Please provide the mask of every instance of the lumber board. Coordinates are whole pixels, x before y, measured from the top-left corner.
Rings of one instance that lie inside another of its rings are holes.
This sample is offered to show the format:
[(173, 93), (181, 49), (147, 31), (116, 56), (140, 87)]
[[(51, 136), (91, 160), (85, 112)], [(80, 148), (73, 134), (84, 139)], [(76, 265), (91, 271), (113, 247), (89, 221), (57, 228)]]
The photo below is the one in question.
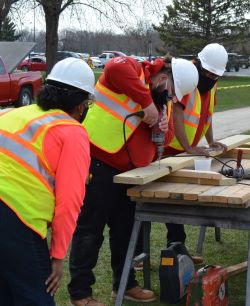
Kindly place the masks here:
[(195, 184), (202, 185), (221, 186), (228, 186), (235, 185), (236, 183), (236, 179), (232, 178), (223, 177), (220, 179), (215, 179), (197, 178), (193, 177), (189, 178), (185, 177), (177, 177), (167, 176), (162, 180), (160, 179), (161, 182), (166, 181), (164, 182), (181, 183)]
[(228, 276), (229, 277), (234, 276), (246, 271), (247, 270), (248, 262), (247, 261), (231, 266), (227, 267), (226, 269)]
[[(193, 166), (195, 157), (189, 156), (186, 157), (180, 156), (176, 157), (170, 157), (162, 159), (160, 165), (160, 169), (159, 166), (158, 161), (154, 162), (149, 165), (145, 167), (137, 168), (114, 176), (114, 182), (117, 183), (141, 185), (151, 182), (161, 177), (169, 174), (180, 169)], [(227, 146), (227, 151), (239, 146), (250, 141), (250, 135), (235, 135), (221, 140), (219, 141)], [(216, 153), (221, 152), (220, 150)]]
[(231, 196), (228, 196), (228, 203), (233, 204), (241, 204), (241, 205), (250, 200), (250, 190), (249, 186), (239, 185), (237, 185), (242, 187)]
[(244, 144), (250, 141), (250, 135), (234, 135), (229, 137), (228, 137), (219, 141), (220, 142), (227, 146), (227, 151), (228, 151), (234, 148)]
[(212, 187), (209, 185), (193, 185), (193, 188), (188, 191), (185, 191), (183, 195), (183, 199), (189, 201), (197, 201), (198, 199), (199, 194), (200, 194), (210, 189)]
[[(216, 187), (212, 187), (206, 191), (198, 195), (198, 201), (203, 202), (213, 202), (213, 197), (217, 194), (221, 192), (225, 189), (231, 188), (231, 185), (230, 187), (226, 186), (214, 186)], [(222, 199), (220, 203), (227, 203), (227, 199), (226, 198), (223, 202)]]
[(151, 182), (163, 176), (168, 175), (171, 171), (175, 171), (188, 166), (193, 166), (194, 161), (194, 157), (188, 157), (172, 157), (166, 158), (161, 160), (160, 169), (158, 161), (152, 163), (148, 166), (134, 169), (114, 176), (114, 183), (132, 184), (139, 185), (143, 185), (149, 182)]

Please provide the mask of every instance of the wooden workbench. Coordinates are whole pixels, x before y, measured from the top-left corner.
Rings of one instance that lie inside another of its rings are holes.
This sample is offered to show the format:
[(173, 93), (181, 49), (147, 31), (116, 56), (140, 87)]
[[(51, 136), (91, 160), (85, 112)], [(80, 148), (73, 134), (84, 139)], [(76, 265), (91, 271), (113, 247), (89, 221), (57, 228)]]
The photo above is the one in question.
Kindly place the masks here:
[[(142, 171), (136, 169), (121, 175), (115, 178), (115, 182), (124, 183), (139, 182), (139, 185), (128, 189), (128, 194), (136, 204), (135, 220), (132, 232), (119, 289), (116, 300), (115, 306), (121, 306), (128, 278), (129, 272), (132, 266), (134, 252), (141, 227), (143, 226), (144, 237), (143, 248), (143, 253), (150, 254), (150, 223), (153, 222), (183, 224), (195, 225), (196, 226), (235, 229), (244, 229), (249, 231), (248, 262), (250, 261), (250, 186), (243, 185), (239, 184), (235, 181), (225, 181), (217, 171), (221, 167), (217, 162), (213, 162), (212, 169), (215, 172), (194, 175), (192, 171), (193, 167), (193, 163), (188, 156), (183, 167), (178, 167), (178, 162), (174, 160), (174, 167), (164, 170), (165, 165), (169, 165), (169, 161), (163, 162), (163, 168), (158, 172), (154, 165)], [(144, 261), (144, 284), (145, 288), (150, 288), (150, 255)], [(247, 274), (246, 299), (245, 305), (250, 306), (250, 268), (248, 264)], [(246, 168), (250, 168), (250, 161), (247, 157), (242, 163)], [(224, 158), (230, 158), (237, 153), (230, 150)], [(187, 178), (188, 182), (183, 182), (183, 177)], [(250, 184), (249, 180), (240, 182)], [(163, 171), (169, 172), (164, 176)]]

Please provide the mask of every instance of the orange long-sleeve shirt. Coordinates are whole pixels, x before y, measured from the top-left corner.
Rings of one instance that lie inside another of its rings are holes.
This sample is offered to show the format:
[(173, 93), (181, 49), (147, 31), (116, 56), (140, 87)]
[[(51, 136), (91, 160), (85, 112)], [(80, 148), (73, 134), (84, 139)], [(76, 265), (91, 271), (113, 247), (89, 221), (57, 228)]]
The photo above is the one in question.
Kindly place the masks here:
[(63, 259), (66, 254), (76, 226), (76, 222), (82, 205), (85, 194), (85, 184), (88, 174), (90, 161), (89, 142), (87, 132), (79, 126), (55, 126), (48, 131), (44, 141), (44, 153), (50, 166), (56, 174), (55, 179), (55, 200), (56, 198), (54, 218), (53, 217), (52, 225), (51, 256), (58, 259)]

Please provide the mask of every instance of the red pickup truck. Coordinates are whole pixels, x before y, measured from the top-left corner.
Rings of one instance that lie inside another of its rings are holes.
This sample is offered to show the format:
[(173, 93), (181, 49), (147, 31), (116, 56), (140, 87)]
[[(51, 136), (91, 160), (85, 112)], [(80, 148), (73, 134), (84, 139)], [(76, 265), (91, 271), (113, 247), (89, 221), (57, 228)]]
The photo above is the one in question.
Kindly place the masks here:
[(28, 105), (32, 103), (33, 98), (41, 87), (42, 83), (42, 80), (40, 72), (20, 72), (8, 73), (2, 60), (0, 56), (0, 106), (5, 106), (13, 104), (17, 107)]

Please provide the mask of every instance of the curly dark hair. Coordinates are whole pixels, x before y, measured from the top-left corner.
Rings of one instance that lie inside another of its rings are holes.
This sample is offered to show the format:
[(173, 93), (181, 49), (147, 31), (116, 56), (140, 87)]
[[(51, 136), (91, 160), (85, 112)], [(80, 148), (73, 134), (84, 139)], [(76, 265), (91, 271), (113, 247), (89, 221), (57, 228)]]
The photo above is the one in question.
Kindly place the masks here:
[(46, 111), (52, 109), (60, 109), (70, 114), (74, 111), (75, 107), (80, 104), (85, 100), (89, 99), (89, 93), (78, 88), (56, 81), (48, 80), (40, 91), (37, 96), (37, 103), (42, 109)]

